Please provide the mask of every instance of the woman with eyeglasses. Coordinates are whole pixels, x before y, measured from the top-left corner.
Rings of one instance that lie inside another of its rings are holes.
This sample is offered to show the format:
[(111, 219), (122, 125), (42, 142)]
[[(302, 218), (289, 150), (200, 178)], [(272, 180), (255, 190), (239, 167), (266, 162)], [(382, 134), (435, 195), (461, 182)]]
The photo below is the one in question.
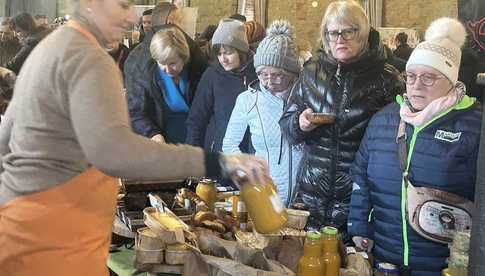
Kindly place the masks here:
[(287, 140), (283, 137), (278, 122), (284, 110), (291, 87), (301, 70), (298, 61), (296, 46), (293, 41), (292, 27), (287, 21), (277, 20), (268, 28), (266, 37), (262, 40), (257, 49), (254, 59), (254, 65), (258, 76), (258, 80), (250, 84), (248, 90), (239, 95), (231, 115), (224, 138), (222, 148), (225, 153), (235, 153), (240, 151), (238, 146), (243, 139), (246, 129), (249, 128), (251, 141), (256, 155), (266, 159), (269, 165), (270, 174), (277, 188), (277, 192), (285, 203), (287, 203), (294, 186), (297, 169), (302, 155), (301, 147), (297, 145), (289, 145)]
[[(460, 65), (461, 49), (467, 35), (465, 29), (459, 21), (449, 18), (441, 18), (432, 23), (426, 32), (425, 41), (419, 44), (412, 53), (407, 63), (405, 75), (406, 85), (406, 93), (373, 117), (370, 122), (351, 170), (353, 183), (349, 220), (349, 232), (357, 246), (362, 247), (362, 241), (367, 238), (367, 251), (372, 249), (376, 260), (382, 262), (390, 262), (403, 268), (402, 275), (437, 276), (446, 265), (446, 259), (450, 254), (447, 245), (426, 239), (410, 227), (407, 217), (407, 207), (409, 200), (403, 178), (403, 174), (415, 186), (432, 188), (454, 194), (473, 202), (481, 123), (481, 108), (475, 99), (465, 95), (465, 86), (457, 80)], [(437, 227), (442, 227), (441, 210), (434, 221), (430, 215), (430, 222)], [(405, 137), (402, 143), (397, 143), (398, 129), (402, 129), (400, 137)], [(450, 216), (450, 222), (456, 219)]]
[[(392, 67), (385, 63), (386, 57), (377, 31), (371, 29), (363, 8), (356, 1), (335, 1), (328, 6), (321, 24), (321, 32), (322, 48), (315, 59), (306, 64), (300, 77), (292, 91), (287, 108), (280, 122), (282, 130), (292, 144), (304, 143), (304, 154), (298, 174), (295, 197), (290, 202), (305, 203), (311, 213), (307, 225), (308, 230), (319, 230), (322, 226), (331, 225), (338, 228), (346, 242), (350, 240), (346, 234), (348, 211), (352, 186), (349, 169), (371, 116), (394, 99), (395, 95), (403, 92), (403, 85), (398, 76), (398, 72)], [(326, 124), (317, 124), (312, 113), (323, 113)]]
[(0, 230), (0, 275), (48, 275), (53, 276), (76, 275), (108, 275), (107, 260), (117, 198), (119, 190), (119, 178), (162, 181), (193, 176), (231, 176), (242, 171), (252, 183), (260, 182), (268, 173), (266, 162), (262, 158), (241, 154), (228, 156), (217, 153), (205, 152), (199, 148), (182, 145), (161, 144), (134, 133), (130, 125), (126, 101), (122, 93), (123, 85), (121, 73), (113, 60), (105, 50), (106, 45), (120, 40), (125, 30), (135, 22), (136, 16), (132, 0), (73, 0), (74, 11), (68, 23), (58, 28), (32, 51), (17, 79), (14, 96), (0, 125)]
[[(256, 79), (256, 75), (253, 65), (252, 67), (253, 53), (250, 49), (243, 22), (230, 18), (221, 20), (212, 38), (212, 52), (214, 57), (214, 61), (205, 71), (196, 90), (194, 101), (189, 113), (187, 121), (187, 136), (186, 143), (192, 145), (202, 147), (211, 151), (218, 152), (222, 150), (222, 142), (230, 116), (238, 95), (247, 89), (249, 83)], [(244, 140), (242, 140), (239, 146), (242, 152), (250, 152), (250, 142), (247, 134)]]

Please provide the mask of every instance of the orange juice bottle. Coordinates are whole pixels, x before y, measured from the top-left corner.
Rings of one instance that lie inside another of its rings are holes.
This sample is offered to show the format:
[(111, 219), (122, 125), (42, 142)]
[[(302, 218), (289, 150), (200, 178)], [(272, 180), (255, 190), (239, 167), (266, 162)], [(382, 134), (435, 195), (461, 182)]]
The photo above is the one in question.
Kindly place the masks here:
[(333, 227), (327, 226), (321, 229), (322, 235), (322, 242), (323, 246), (322, 255), (321, 259), (324, 267), (324, 271), (323, 276), (338, 276), (339, 274), (341, 262), (340, 256), (338, 250), (338, 230)]
[(321, 240), (321, 234), (316, 231), (311, 231), (307, 233), (304, 246), (304, 255), (300, 259), (298, 263), (298, 267), (297, 276), (322, 276), (324, 269), (323, 264), (321, 260), (322, 245)]
[(272, 180), (268, 178), (266, 183), (261, 183), (251, 184), (247, 183), (242, 185), (240, 194), (242, 199), (246, 204), (249, 215), (253, 221), (254, 226), (257, 232), (262, 233), (269, 233), (277, 231), (285, 224), (288, 215), (281, 199), (276, 192)]

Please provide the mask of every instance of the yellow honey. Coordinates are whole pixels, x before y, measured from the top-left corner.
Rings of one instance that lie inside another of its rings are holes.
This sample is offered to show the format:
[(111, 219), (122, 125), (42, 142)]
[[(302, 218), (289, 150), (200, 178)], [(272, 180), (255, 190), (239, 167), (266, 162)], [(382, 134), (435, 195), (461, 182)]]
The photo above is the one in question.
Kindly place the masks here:
[(154, 216), (160, 224), (169, 230), (174, 230), (177, 228), (181, 228), (183, 227), (180, 221), (176, 218), (170, 214), (165, 213), (161, 213), (157, 212)]

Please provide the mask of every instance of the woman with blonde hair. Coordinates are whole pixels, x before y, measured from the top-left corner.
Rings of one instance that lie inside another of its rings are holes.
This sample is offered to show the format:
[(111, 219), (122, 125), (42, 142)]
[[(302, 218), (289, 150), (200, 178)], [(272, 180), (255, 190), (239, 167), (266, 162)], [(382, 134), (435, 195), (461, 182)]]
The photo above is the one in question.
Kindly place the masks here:
[[(280, 122), (283, 132), (292, 144), (304, 143), (304, 153), (299, 170), (295, 196), (291, 201), (303, 203), (307, 205), (311, 214), (307, 225), (308, 229), (314, 230), (326, 225), (333, 225), (343, 233), (344, 240), (349, 242), (346, 227), (352, 184), (349, 169), (371, 116), (388, 103), (404, 89), (398, 77), (398, 72), (392, 67), (385, 63), (386, 57), (377, 31), (372, 29), (362, 7), (356, 1), (334, 1), (328, 6), (321, 24), (321, 34), (322, 46), (316, 58), (306, 64), (300, 77), (293, 89), (286, 110)], [(314, 113), (327, 113), (332, 120), (324, 124), (318, 124), (312, 120)]]
[(192, 61), (188, 44), (182, 31), (175, 27), (169, 27), (159, 31), (154, 35), (150, 44), (151, 62), (148, 66), (147, 74), (143, 77), (151, 84), (143, 93), (143, 97), (130, 96), (128, 104), (130, 111), (132, 125), (135, 132), (160, 142), (165, 141), (169, 143), (184, 143), (186, 138), (186, 122), (188, 114), (199, 80), (198, 76), (202, 74), (199, 70), (201, 66)]
[(121, 92), (123, 88), (121, 75), (116, 65), (104, 48), (108, 43), (112, 43), (122, 38), (124, 30), (136, 21), (134, 7), (127, 0), (76, 0), (72, 20), (56, 30), (32, 51), (17, 79), (14, 96), (0, 125), (0, 156), (2, 161), (0, 171), (0, 275), (108, 275), (106, 263), (119, 185), (117, 178), (148, 180), (178, 179), (189, 176), (212, 176), (231, 175), (242, 170), (253, 183), (268, 174), (267, 166), (262, 159), (241, 154), (230, 156), (207, 152), (191, 146), (160, 144), (133, 133), (129, 123), (126, 102)]

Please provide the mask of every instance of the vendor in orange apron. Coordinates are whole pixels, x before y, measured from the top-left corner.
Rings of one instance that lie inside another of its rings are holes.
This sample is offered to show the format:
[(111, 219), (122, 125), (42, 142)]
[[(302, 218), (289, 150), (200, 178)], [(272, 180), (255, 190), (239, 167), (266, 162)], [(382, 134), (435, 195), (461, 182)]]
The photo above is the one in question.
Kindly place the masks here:
[[(106, 264), (116, 204), (116, 199), (118, 192), (118, 184), (115, 178), (106, 175), (93, 167), (91, 167), (77, 176), (65, 182), (47, 190), (15, 198), (0, 206), (0, 275), (30, 276), (35, 275), (49, 276), (54, 275), (108, 275)], [(76, 21), (70, 20), (66, 26), (76, 29), (93, 43), (100, 46), (95, 37), (86, 29)]]
[(118, 190), (117, 179), (105, 175), (95, 168), (91, 167), (79, 175), (64, 183), (44, 191), (15, 198), (0, 207), (0, 228), (3, 232), (0, 236), (0, 275), (4, 276), (11, 275), (25, 276), (40, 275), (44, 276), (57, 275), (108, 275), (106, 263), (110, 241)]

